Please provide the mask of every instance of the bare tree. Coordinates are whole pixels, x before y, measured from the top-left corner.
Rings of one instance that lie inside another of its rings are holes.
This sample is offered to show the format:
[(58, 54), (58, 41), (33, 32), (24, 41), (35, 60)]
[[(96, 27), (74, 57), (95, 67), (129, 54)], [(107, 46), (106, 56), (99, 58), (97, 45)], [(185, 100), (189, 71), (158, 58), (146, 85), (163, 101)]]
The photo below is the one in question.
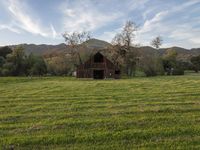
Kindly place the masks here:
[(163, 41), (161, 36), (159, 36), (157, 37), (151, 41), (151, 45), (157, 49), (159, 49), (162, 44)]
[(124, 45), (124, 41), (123, 37), (121, 33), (117, 33), (112, 40), (111, 44), (112, 42), (112, 45), (119, 46), (120, 47)]
[(115, 47), (115, 49), (113, 50), (117, 51), (117, 54), (121, 55), (123, 58), (125, 63), (126, 69), (126, 73), (131, 76), (134, 75), (136, 67), (137, 60), (138, 56), (137, 56), (138, 54), (134, 44), (135, 36), (136, 36), (136, 32), (138, 28), (135, 23), (131, 21), (127, 21), (121, 32), (121, 33), (116, 34), (116, 35), (113, 39), (112, 43)]
[(83, 31), (85, 32), (77, 32), (69, 33), (67, 32), (63, 34), (63, 36), (65, 40), (67, 46), (70, 46), (71, 50), (71, 55), (74, 57), (78, 57), (80, 65), (81, 63), (82, 65), (82, 60), (80, 54), (80, 49), (84, 47), (86, 45), (81, 44), (87, 41), (91, 38), (90, 35), (90, 33), (88, 32)]
[(133, 46), (133, 42), (136, 35), (136, 30), (137, 32), (138, 28), (135, 23), (131, 21), (127, 21), (123, 29), (121, 34), (122, 34), (123, 39), (124, 43), (124, 46), (127, 48), (127, 52), (130, 48), (130, 46)]
[(110, 58), (115, 65), (120, 68), (124, 62), (124, 60), (121, 54), (121, 50), (120, 47), (119, 47), (116, 45), (112, 46), (110, 46), (106, 49), (106, 53), (110, 56)]

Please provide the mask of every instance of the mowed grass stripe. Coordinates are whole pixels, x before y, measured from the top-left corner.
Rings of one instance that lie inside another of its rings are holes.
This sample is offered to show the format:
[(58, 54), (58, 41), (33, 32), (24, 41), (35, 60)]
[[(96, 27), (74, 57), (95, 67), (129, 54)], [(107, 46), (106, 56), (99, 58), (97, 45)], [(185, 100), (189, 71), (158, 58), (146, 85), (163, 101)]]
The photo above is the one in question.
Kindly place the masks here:
[(117, 149), (148, 148), (179, 148), (183, 149), (188, 148), (198, 148), (200, 144), (200, 125), (200, 76), (191, 76), (173, 77), (139, 78), (131, 79), (94, 81), (88, 80), (78, 80), (74, 78), (59, 77), (45, 78), (0, 78), (0, 147), (9, 147), (9, 145), (14, 145), (16, 149), (73, 149)]

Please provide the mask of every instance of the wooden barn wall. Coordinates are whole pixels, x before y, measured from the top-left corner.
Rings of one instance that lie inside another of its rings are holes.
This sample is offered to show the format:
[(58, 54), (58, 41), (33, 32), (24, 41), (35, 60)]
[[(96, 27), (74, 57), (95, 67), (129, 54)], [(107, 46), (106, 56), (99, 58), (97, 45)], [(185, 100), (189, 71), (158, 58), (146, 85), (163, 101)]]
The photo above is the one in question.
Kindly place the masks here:
[(93, 70), (104, 70), (104, 74), (105, 78), (120, 78), (120, 75), (115, 75), (115, 70), (117, 70), (117, 69), (113, 63), (109, 60), (107, 58), (103, 57), (103, 63), (94, 63), (94, 57), (91, 57), (90, 59), (83, 64), (78, 67), (77, 70), (77, 77), (80, 78), (93, 78)]

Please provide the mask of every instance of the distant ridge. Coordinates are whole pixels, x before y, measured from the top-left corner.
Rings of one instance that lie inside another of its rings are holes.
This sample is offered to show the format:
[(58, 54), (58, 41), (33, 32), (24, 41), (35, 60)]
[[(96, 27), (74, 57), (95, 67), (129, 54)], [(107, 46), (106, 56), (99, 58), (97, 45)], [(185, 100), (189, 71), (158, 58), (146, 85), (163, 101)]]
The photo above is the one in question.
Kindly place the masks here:
[[(28, 54), (32, 53), (36, 55), (42, 55), (46, 53), (50, 53), (56, 51), (62, 51), (66, 49), (66, 45), (63, 43), (56, 45), (50, 45), (42, 44), (38, 45), (34, 44), (19, 44), (23, 47), (24, 47), (26, 55), (27, 54)], [(18, 45), (12, 45), (14, 46), (9, 46), (12, 48), (16, 47)]]
[(87, 47), (92, 48), (99, 48), (97, 49), (101, 48), (105, 48), (111, 46), (111, 44), (105, 41), (96, 39), (92, 38), (94, 39), (91, 39), (83, 43), (84, 45), (85, 43)]
[[(200, 48), (187, 49), (179, 47), (163, 48), (162, 48), (158, 50), (153, 48), (154, 47), (147, 46), (143, 46), (138, 48), (140, 50), (141, 54), (152, 54), (156, 53), (160, 55), (166, 54), (165, 53), (166, 51), (170, 49), (175, 50), (178, 54), (178, 59), (186, 61), (192, 57), (193, 56), (200, 55)], [(69, 47), (63, 43), (56, 45), (50, 45), (42, 44), (38, 45), (34, 44), (20, 44), (24, 47), (26, 54), (28, 54), (32, 53), (38, 55), (43, 55), (48, 53), (57, 52), (61, 52), (69, 50)], [(88, 49), (104, 49), (110, 46), (111, 46), (111, 44), (105, 41), (96, 39), (91, 39), (87, 41), (82, 44), (85, 44)], [(12, 48), (16, 47), (18, 45), (11, 45), (13, 46), (9, 46)]]

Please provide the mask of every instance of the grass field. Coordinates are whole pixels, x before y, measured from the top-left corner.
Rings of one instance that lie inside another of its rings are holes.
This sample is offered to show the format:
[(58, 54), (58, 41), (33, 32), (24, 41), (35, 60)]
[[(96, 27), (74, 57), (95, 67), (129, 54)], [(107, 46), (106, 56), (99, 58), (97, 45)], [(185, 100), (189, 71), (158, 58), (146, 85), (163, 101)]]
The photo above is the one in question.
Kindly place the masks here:
[(200, 149), (200, 76), (190, 75), (184, 76), (141, 78), (97, 81), (93, 80), (79, 80), (72, 78), (59, 77), (43, 78), (13, 78), (9, 77), (5, 78), (0, 78), (0, 149), (5, 149), (12, 146), (16, 149), (98, 149), (106, 150), (117, 149), (121, 150), (126, 149), (135, 149), (139, 148), (156, 149)]

